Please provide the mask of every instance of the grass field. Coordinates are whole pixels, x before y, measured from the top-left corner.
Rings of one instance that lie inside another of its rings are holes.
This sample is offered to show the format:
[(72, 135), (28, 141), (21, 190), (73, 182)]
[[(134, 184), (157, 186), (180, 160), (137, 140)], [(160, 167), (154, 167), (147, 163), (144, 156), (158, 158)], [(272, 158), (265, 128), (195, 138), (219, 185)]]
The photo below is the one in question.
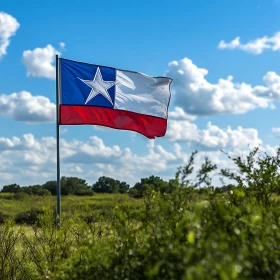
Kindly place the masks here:
[[(97, 194), (93, 196), (76, 196), (72, 195), (66, 196), (62, 196), (61, 201), (61, 205), (62, 213), (67, 215), (72, 214), (78, 213), (83, 214), (91, 213), (93, 211), (108, 211), (113, 210), (115, 206), (120, 205), (125, 205), (128, 207), (133, 207), (142, 203), (142, 201), (130, 197), (126, 194)], [(26, 212), (33, 208), (37, 209), (50, 208), (56, 208), (56, 196), (45, 196), (27, 195), (20, 199), (14, 199), (14, 194), (10, 193), (0, 193), (0, 211), (11, 218), (15, 218), (19, 213)]]
[[(16, 225), (8, 220), (0, 225), (0, 279), (147, 279), (220, 279), (224, 280), (237, 279), (280, 279), (280, 251), (278, 247), (280, 240), (280, 204), (278, 199), (272, 199), (268, 205), (255, 199), (253, 194), (237, 189), (232, 193), (215, 193), (210, 190), (201, 194), (192, 189), (180, 188), (169, 194), (162, 194), (152, 191), (140, 199), (134, 199), (125, 194), (98, 194), (91, 196), (62, 196), (62, 221), (60, 229), (55, 228), (55, 218), (53, 214), (56, 203), (56, 196), (25, 196), (18, 200), (11, 194), (0, 194), (0, 212), (15, 220), (19, 217), (24, 217), (30, 224)], [(45, 213), (36, 213), (34, 221), (30, 209), (45, 209)], [(279, 196), (274, 193), (274, 198)]]

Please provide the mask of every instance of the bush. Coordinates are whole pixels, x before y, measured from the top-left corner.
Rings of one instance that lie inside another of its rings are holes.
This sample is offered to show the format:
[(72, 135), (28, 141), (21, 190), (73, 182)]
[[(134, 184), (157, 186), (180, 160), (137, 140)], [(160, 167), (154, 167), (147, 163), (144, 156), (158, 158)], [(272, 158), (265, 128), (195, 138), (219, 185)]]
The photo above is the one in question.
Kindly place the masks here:
[(15, 221), (17, 224), (21, 224), (34, 225), (38, 222), (39, 219), (39, 215), (43, 214), (45, 212), (41, 209), (32, 208), (28, 211), (20, 213), (15, 217)]
[(94, 191), (90, 190), (79, 190), (81, 191), (77, 191), (76, 190), (75, 195), (82, 196), (93, 196), (94, 195)]
[(0, 224), (3, 224), (7, 219), (8, 221), (9, 216), (0, 211)]
[(0, 246), (0, 279), (19, 279), (24, 280), (31, 279), (27, 276), (27, 272), (25, 266), (25, 254), (20, 251), (18, 246), (21, 240), (23, 234), (23, 230), (14, 230), (14, 224), (10, 221), (6, 221), (5, 223), (0, 225), (0, 241), (1, 239)]
[(279, 217), (280, 203), (268, 209), (260, 205), (252, 207), (249, 201), (244, 206), (242, 201), (236, 205), (229, 203), (228, 199), (222, 200), (214, 194), (208, 197), (209, 204), (192, 203), (188, 199), (189, 193), (187, 189), (179, 189), (171, 194), (163, 195), (153, 191), (145, 196), (145, 202), (139, 215), (116, 208), (114, 217), (105, 223), (110, 229), (109, 233), (98, 228), (98, 223), (93, 223), (83, 246), (79, 248), (57, 268), (54, 279), (191, 279), (278, 279), (280, 275), (280, 266), (279, 262), (280, 254), (277, 245), (280, 241), (280, 222)]
[(229, 156), (237, 167), (237, 171), (234, 172), (228, 169), (221, 170), (221, 174), (226, 177), (232, 180), (235, 180), (239, 189), (243, 189), (244, 192), (246, 192), (247, 196), (250, 196), (258, 202), (265, 206), (270, 205), (273, 201), (273, 194), (279, 193), (280, 187), (280, 148), (278, 148), (276, 155), (272, 156), (265, 154), (261, 153), (258, 147), (253, 149), (245, 159), (240, 156), (233, 157)]
[(23, 201), (27, 197), (30, 195), (24, 192), (17, 192), (19, 193), (15, 193), (13, 197), (15, 200), (18, 200)]
[(16, 193), (21, 191), (20, 185), (16, 184), (11, 184), (9, 185), (2, 186), (4, 187), (2, 189), (1, 192)]
[(50, 196), (51, 194), (51, 192), (46, 189), (45, 189), (42, 188), (38, 189), (36, 193), (33, 193), (40, 196)]

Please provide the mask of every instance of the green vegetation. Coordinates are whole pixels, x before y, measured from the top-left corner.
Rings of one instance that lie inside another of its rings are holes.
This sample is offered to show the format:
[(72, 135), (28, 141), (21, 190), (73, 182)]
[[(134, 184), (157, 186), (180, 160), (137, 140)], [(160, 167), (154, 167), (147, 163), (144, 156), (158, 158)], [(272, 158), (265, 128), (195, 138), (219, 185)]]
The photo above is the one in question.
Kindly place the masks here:
[[(156, 176), (144, 178), (125, 194), (119, 193), (121, 182), (103, 177), (94, 184), (95, 190), (94, 195), (82, 196), (73, 195), (77, 190), (76, 183), (85, 186), (86, 182), (75, 178), (75, 184), (66, 183), (70, 194), (63, 196), (62, 203), (63, 216), (60, 229), (55, 228), (55, 196), (43, 196), (24, 193), (21, 198), (15, 196), (22, 192), (0, 193), (0, 279), (162, 279), (280, 279), (280, 222), (279, 181), (280, 149), (275, 156), (269, 156), (254, 149), (246, 158), (238, 157), (232, 159), (236, 166), (235, 172), (225, 169), (219, 171), (222, 177), (231, 179), (232, 183), (215, 189), (212, 183), (213, 172), (218, 173), (217, 167), (206, 158), (200, 169), (194, 174), (193, 164), (196, 153), (193, 153), (186, 165), (179, 169), (174, 179), (167, 182)], [(104, 193), (104, 185), (110, 186), (106, 189), (111, 193)], [(48, 184), (50, 193), (52, 184)]]

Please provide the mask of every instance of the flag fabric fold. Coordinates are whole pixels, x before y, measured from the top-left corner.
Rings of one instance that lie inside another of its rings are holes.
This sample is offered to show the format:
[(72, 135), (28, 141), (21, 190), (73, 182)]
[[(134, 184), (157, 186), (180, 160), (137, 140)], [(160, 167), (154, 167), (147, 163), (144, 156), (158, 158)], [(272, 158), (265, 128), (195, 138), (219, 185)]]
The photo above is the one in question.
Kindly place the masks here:
[(135, 131), (149, 138), (161, 137), (165, 135), (167, 126), (168, 110), (171, 95), (170, 86), (172, 79), (165, 77), (151, 77), (141, 73), (84, 63), (60, 58), (60, 84), (59, 125), (79, 125), (88, 124), (105, 126), (118, 129)]

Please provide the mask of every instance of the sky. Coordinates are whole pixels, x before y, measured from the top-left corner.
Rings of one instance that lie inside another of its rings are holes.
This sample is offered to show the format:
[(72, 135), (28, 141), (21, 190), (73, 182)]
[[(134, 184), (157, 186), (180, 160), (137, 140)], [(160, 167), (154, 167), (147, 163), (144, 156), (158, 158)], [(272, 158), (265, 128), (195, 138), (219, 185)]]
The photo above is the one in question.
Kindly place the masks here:
[(2, 0), (0, 8), (0, 186), (15, 183), (22, 185), (42, 184), (47, 181), (56, 179), (56, 105), (55, 56), (95, 64), (136, 71), (152, 76), (165, 76), (173, 78), (166, 136), (152, 140), (134, 132), (117, 130), (96, 126), (60, 126), (61, 176), (77, 176), (86, 180), (91, 186), (101, 175), (128, 182), (132, 186), (142, 178), (155, 174), (166, 180), (174, 178), (177, 168), (186, 163), (192, 151), (199, 150), (195, 163), (198, 169), (206, 155), (221, 168), (231, 167), (232, 163), (221, 150), (233, 155), (248, 153), (249, 149), (259, 145), (263, 151), (274, 154), (280, 138), (279, 104), (280, 96), (280, 0), (194, 0), (90, 1), (59, 1), (55, 0), (43, 1), (27, 0), (23, 2), (18, 0)]

